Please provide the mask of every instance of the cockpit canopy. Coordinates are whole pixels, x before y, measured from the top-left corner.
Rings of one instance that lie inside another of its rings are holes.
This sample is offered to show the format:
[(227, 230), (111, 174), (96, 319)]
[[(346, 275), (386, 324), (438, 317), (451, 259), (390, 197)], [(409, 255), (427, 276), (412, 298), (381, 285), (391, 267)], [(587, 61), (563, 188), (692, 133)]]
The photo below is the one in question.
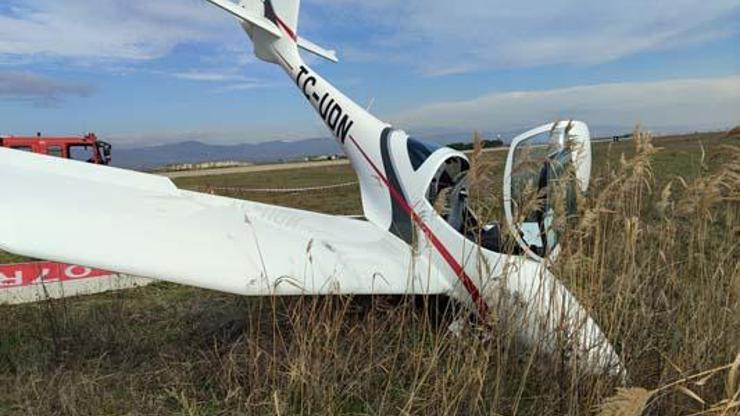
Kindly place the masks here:
[[(539, 127), (515, 138), (511, 143), (504, 175), (504, 211), (507, 224), (514, 241), (509, 244), (501, 231), (503, 227), (499, 223), (481, 224), (470, 206), (468, 173), (471, 165), (464, 157), (451, 155), (439, 166), (427, 189), (426, 196), (428, 201), (450, 226), (471, 240), (492, 251), (503, 252), (505, 247), (516, 252), (523, 252), (538, 260), (556, 255), (564, 220), (576, 214), (577, 190), (585, 191), (588, 186), (591, 165), (590, 136), (587, 126), (579, 122), (558, 122)], [(420, 142), (409, 142), (409, 154), (413, 161), (415, 157), (422, 162), (429, 155), (424, 152), (434, 151)]]
[(419, 141), (411, 137), (410, 136), (407, 140), (407, 149), (409, 157), (413, 170), (417, 171), (421, 166), (437, 149), (441, 148), (441, 145)]
[(590, 133), (587, 126), (583, 122), (569, 121), (548, 124), (529, 131), (515, 138), (511, 144), (504, 176), (504, 206), (507, 223), (519, 245), (530, 257), (540, 260), (545, 257), (554, 258), (559, 250), (559, 238), (568, 219), (577, 213), (576, 198), (578, 190), (585, 192), (589, 184), (591, 165)]

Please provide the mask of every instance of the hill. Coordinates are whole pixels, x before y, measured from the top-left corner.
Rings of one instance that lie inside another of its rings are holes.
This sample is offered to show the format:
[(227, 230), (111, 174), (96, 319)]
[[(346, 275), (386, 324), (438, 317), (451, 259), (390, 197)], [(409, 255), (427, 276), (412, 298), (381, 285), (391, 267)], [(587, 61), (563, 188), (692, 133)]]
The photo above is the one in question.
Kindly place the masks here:
[(308, 156), (341, 153), (341, 149), (334, 141), (327, 138), (312, 138), (293, 142), (277, 141), (253, 144), (219, 145), (209, 144), (197, 141), (193, 141), (139, 148), (114, 148), (112, 164), (118, 167), (140, 169), (151, 169), (177, 163), (193, 163), (228, 160), (242, 162), (259, 163), (301, 159)]

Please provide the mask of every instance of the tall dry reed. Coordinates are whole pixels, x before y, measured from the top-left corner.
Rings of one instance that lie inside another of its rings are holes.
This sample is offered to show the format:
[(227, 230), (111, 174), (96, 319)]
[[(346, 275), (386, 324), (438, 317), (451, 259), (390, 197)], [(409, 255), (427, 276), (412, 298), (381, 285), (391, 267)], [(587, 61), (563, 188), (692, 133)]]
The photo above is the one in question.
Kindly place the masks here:
[[(469, 319), (469, 312), (441, 297), (314, 297), (256, 300), (159, 285), (111, 299), (94, 298), (75, 307), (60, 302), (8, 309), (0, 323), (0, 414), (177, 414), (200, 415), (235, 414), (305, 414), (546, 415), (734, 414), (738, 408), (740, 361), (740, 268), (738, 264), (740, 183), (740, 148), (727, 147), (706, 157), (696, 178), (663, 177), (652, 164), (661, 151), (647, 134), (638, 131), (632, 152), (619, 157), (608, 155), (597, 161), (590, 193), (579, 197), (579, 215), (573, 218), (562, 205), (557, 206), (562, 251), (551, 268), (596, 319), (619, 351), (629, 371), (628, 387), (609, 377), (584, 374), (568, 368), (564, 355), (546, 353), (518, 344), (510, 320), (484, 325)], [(498, 180), (492, 180), (481, 149), (473, 154), (474, 197), (500, 199)]]

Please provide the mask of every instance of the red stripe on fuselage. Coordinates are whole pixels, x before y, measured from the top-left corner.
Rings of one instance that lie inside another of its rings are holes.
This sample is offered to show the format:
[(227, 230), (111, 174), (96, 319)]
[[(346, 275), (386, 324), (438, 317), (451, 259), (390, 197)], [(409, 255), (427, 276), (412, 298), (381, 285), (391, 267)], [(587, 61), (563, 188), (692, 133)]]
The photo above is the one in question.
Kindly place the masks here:
[(275, 18), (278, 24), (294, 42), (297, 42), (297, 36), (295, 32), (277, 15), (275, 15)]
[(409, 204), (397, 189), (393, 187), (387, 178), (379, 169), (356, 141), (350, 134), (349, 138), (372, 168), (389, 190), (393, 199), (396, 200), (418, 226), (455, 273), (458, 278), (471, 296), (472, 301), (476, 304), (479, 314), (483, 319), (487, 315), (488, 307), (482, 298), (478, 289), (472, 280), (466, 273), (461, 265), (453, 256)]

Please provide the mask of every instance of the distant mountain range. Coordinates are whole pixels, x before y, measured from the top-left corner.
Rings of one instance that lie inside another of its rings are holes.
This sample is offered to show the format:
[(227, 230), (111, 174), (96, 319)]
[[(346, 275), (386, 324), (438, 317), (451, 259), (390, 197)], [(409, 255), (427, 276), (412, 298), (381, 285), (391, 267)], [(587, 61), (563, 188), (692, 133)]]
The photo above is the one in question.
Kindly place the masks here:
[[(324, 155), (343, 154), (342, 150), (334, 139), (326, 138), (312, 138), (295, 141), (274, 141), (251, 144), (218, 145), (205, 143), (198, 141), (188, 141), (170, 144), (136, 148), (118, 148), (113, 141), (113, 158), (112, 162), (114, 166), (133, 169), (149, 170), (173, 164), (195, 163), (215, 161), (233, 161), (255, 163), (263, 163), (298, 160), (308, 157)], [(426, 134), (422, 136), (427, 141), (445, 144), (455, 141), (466, 141), (473, 135), (469, 133), (444, 133), (442, 134)]]
[(260, 163), (295, 160), (310, 156), (320, 155), (341, 154), (341, 149), (335, 141), (327, 138), (315, 138), (291, 142), (277, 141), (254, 144), (219, 145), (209, 144), (197, 141), (191, 141), (148, 147), (127, 149), (114, 147), (112, 165), (119, 167), (147, 170), (172, 164), (205, 162), (212, 161), (234, 161), (254, 163)]
[[(252, 144), (218, 145), (192, 141), (138, 148), (119, 148), (114, 144), (112, 165), (119, 167), (144, 170), (150, 170), (172, 164), (197, 163), (219, 161), (230, 161), (258, 163), (299, 160), (306, 157), (337, 154), (342, 154), (342, 150), (333, 138), (312, 138), (295, 141), (275, 141)], [(466, 142), (472, 140), (472, 131), (459, 131), (450, 130), (443, 132), (419, 131), (417, 137), (428, 141), (445, 145), (454, 142)], [(624, 131), (624, 129), (610, 128), (592, 129), (592, 135), (596, 137), (609, 131)], [(508, 132), (499, 134), (505, 143), (518, 134), (527, 129), (515, 132)], [(496, 139), (499, 135), (489, 132), (481, 132), (483, 139)]]

